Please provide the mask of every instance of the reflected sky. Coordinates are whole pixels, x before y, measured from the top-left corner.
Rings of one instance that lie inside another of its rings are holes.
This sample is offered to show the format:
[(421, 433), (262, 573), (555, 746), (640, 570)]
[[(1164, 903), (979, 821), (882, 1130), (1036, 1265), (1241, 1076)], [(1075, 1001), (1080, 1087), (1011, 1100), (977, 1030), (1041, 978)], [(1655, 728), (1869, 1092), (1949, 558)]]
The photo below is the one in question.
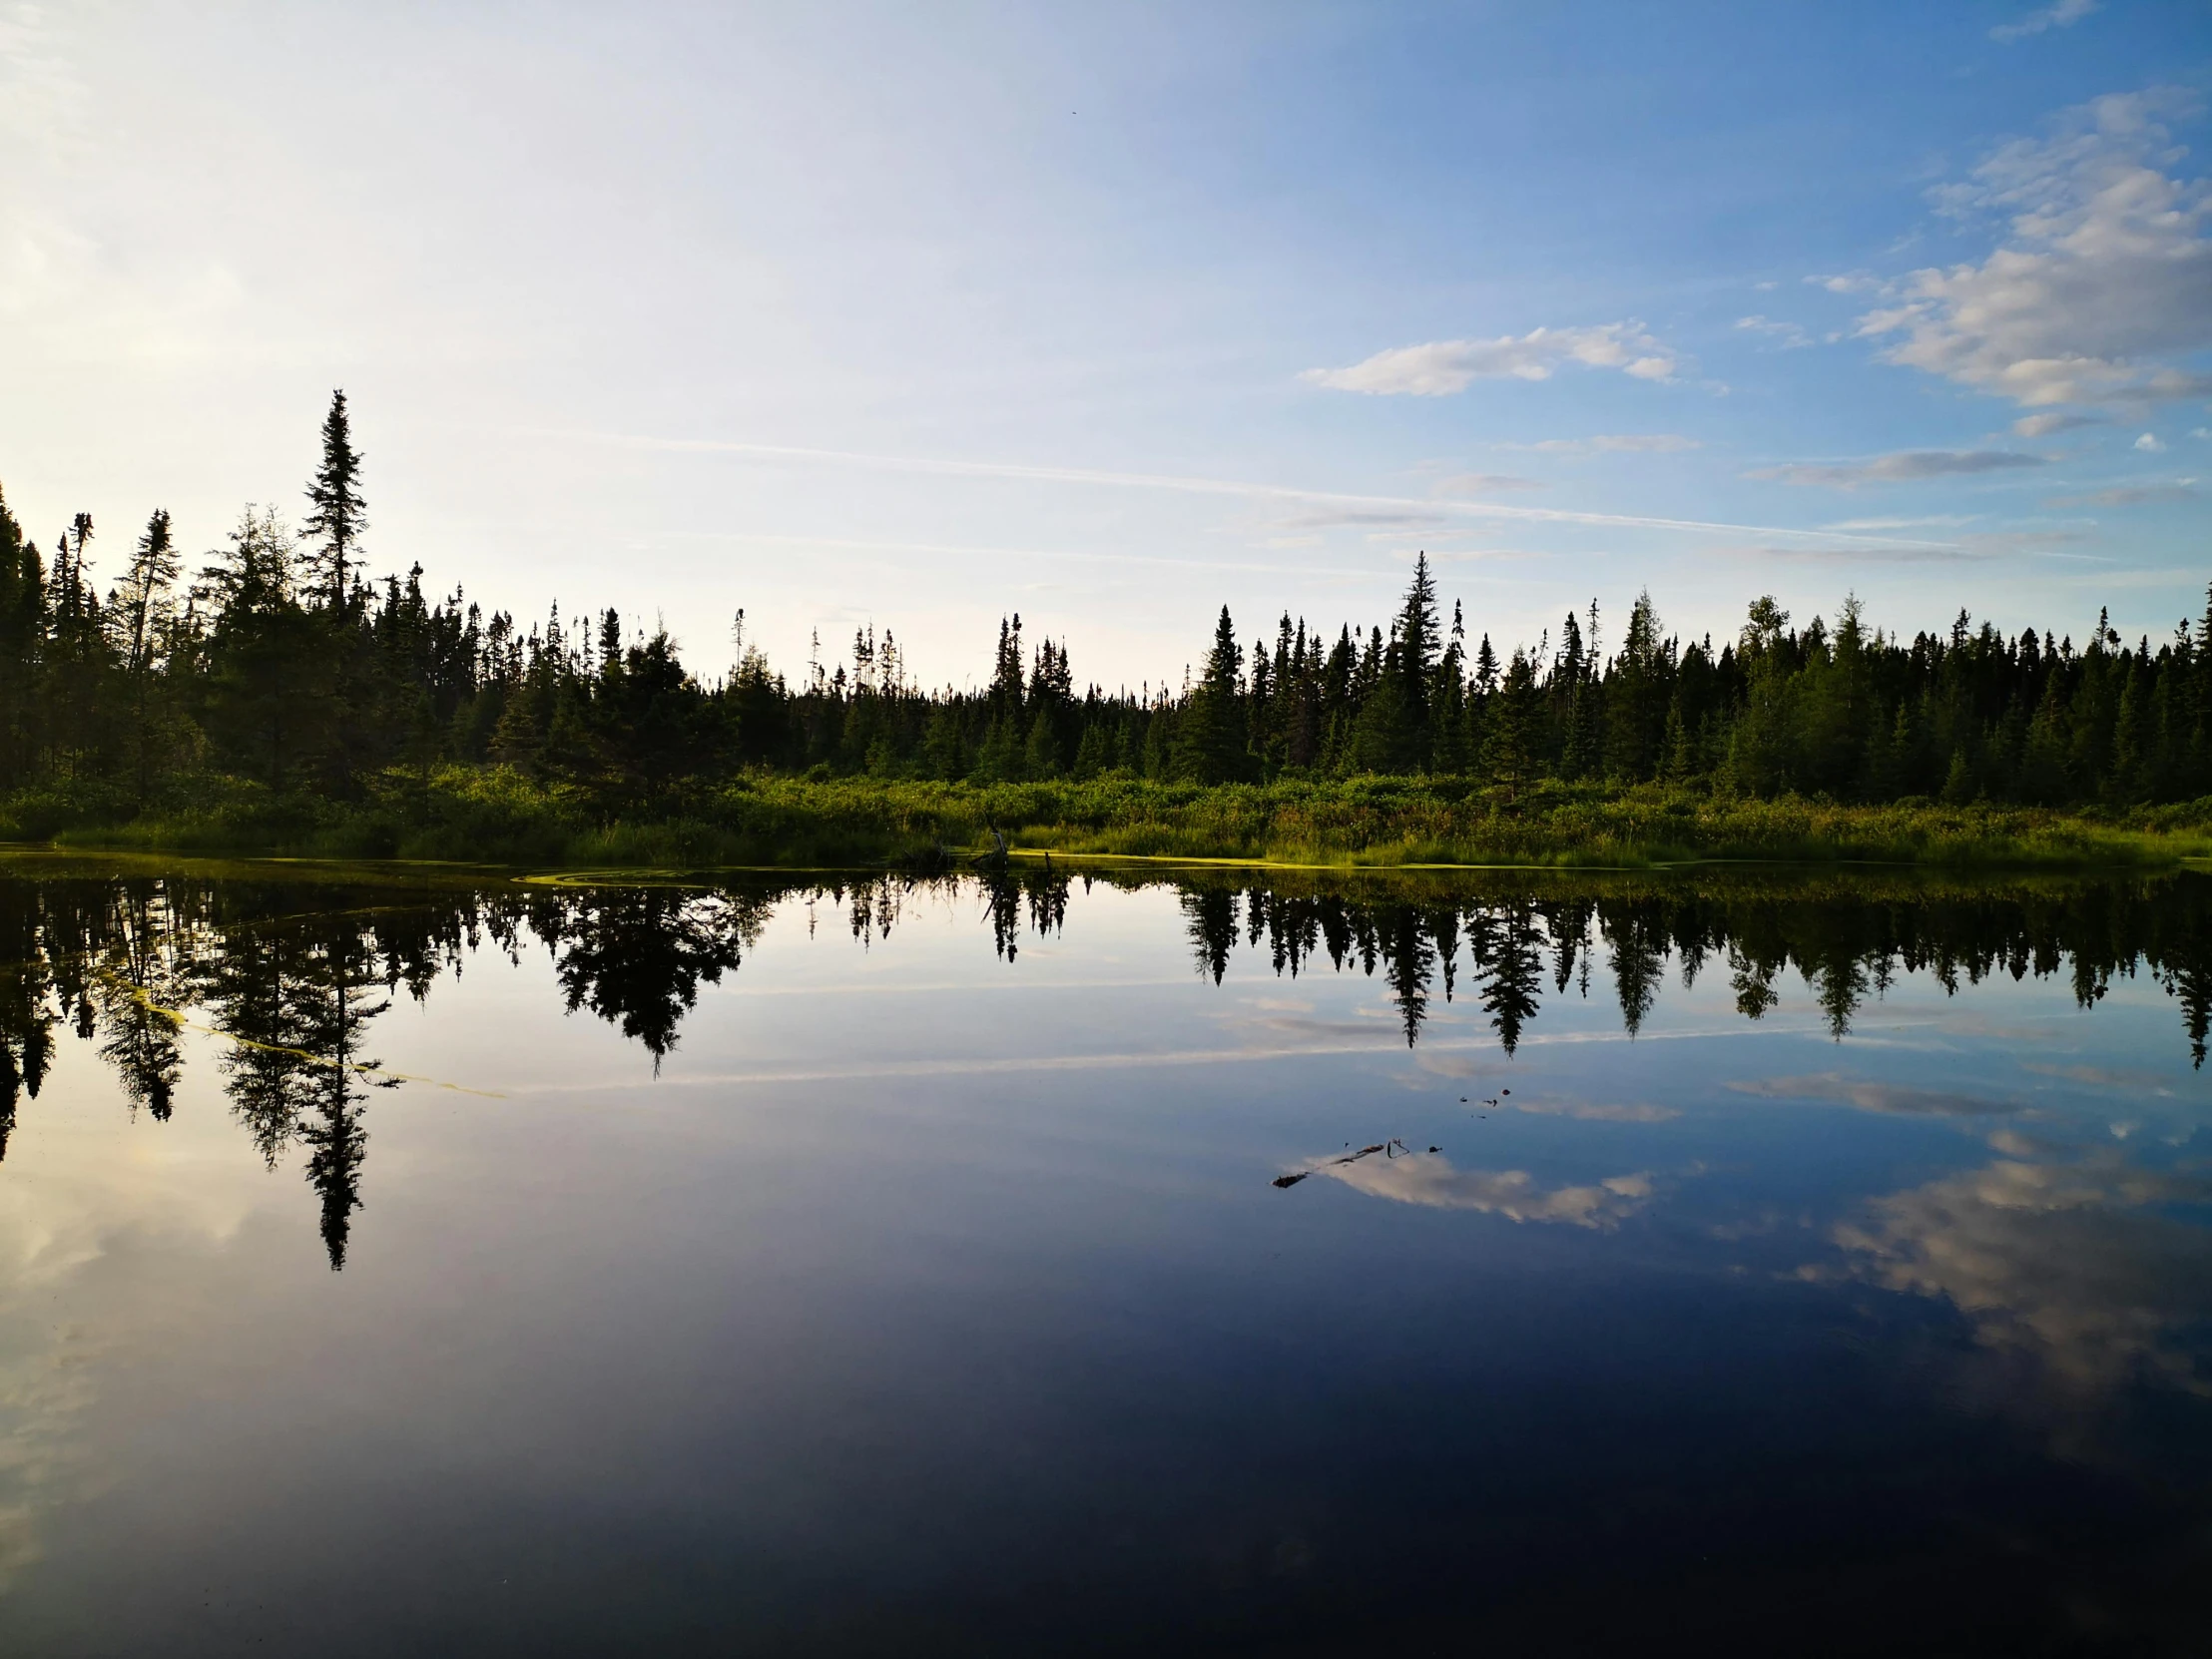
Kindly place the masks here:
[(34, 857), (0, 878), (0, 1643), (22, 1652), (440, 1651), (1013, 1651), (1490, 1641), (1528, 1652), (1632, 1636), (1655, 1616), (1722, 1641), (1792, 1618), (1850, 1639), (2187, 1649), (2212, 1511), (2212, 1181), (2203, 1054), (2212, 965), (2212, 879), (2194, 873), (2097, 881), (1274, 876), (1026, 871), (995, 881), (811, 876), (743, 884), (550, 885)]

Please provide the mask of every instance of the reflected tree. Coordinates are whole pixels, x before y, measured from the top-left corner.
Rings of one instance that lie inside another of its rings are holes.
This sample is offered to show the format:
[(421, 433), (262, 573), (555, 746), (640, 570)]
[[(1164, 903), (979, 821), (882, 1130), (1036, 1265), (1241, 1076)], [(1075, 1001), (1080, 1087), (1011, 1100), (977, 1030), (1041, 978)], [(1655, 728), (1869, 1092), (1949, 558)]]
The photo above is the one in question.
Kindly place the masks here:
[(993, 936), (994, 948), (999, 957), (1010, 963), (1017, 958), (1022, 932), (1022, 900), (1019, 882), (1008, 871), (1001, 869), (982, 877), (982, 887)]
[(246, 1127), (255, 1146), (272, 1170), (291, 1144), (302, 1116), (314, 1102), (317, 1060), (307, 1048), (318, 1012), (312, 948), (296, 926), (245, 926), (230, 933), (202, 956), (200, 997), (216, 1029), (231, 1039), (219, 1062), (234, 1116)]
[(1208, 885), (1184, 889), (1180, 899), (1199, 975), (1221, 984), (1230, 957), (1237, 945), (1240, 893), (1222, 886)]
[(22, 1098), (36, 1100), (51, 1063), (56, 1018), (52, 1008), (52, 981), (43, 950), (40, 894), (32, 883), (0, 882), (0, 1160), (4, 1158)]
[(1409, 906), (1395, 905), (1382, 909), (1376, 932), (1391, 1000), (1398, 1009), (1408, 1049), (1414, 1046), (1426, 1015), (1429, 985), (1439, 957), (1420, 912)]
[(120, 883), (115, 892), (107, 975), (97, 981), (101, 1025), (106, 1031), (99, 1052), (115, 1070), (133, 1107), (143, 1105), (156, 1121), (167, 1121), (172, 1113), (175, 1087), (184, 1064), (178, 1038), (184, 1020), (173, 1006), (189, 994), (178, 979), (183, 958), (166, 895), (146, 880)]
[(377, 1063), (361, 1054), (361, 1040), (366, 1024), (389, 1007), (389, 999), (378, 995), (384, 983), (375, 955), (349, 930), (323, 939), (312, 957), (313, 972), (303, 1003), (310, 1016), (300, 1047), (317, 1061), (320, 1070), (311, 1080), (314, 1112), (299, 1128), (299, 1137), (308, 1150), (306, 1179), (320, 1200), (320, 1231), (332, 1271), (343, 1270), (353, 1213), (361, 1208), (360, 1173), (367, 1146), (358, 1083), (391, 1088), (398, 1080), (373, 1078)]
[(767, 901), (727, 891), (697, 892), (667, 887), (641, 886), (605, 889), (571, 899), (559, 913), (550, 936), (558, 948), (557, 973), (570, 1012), (585, 1006), (644, 1045), (657, 1065), (674, 1049), (681, 1020), (696, 1006), (700, 983), (718, 984), (724, 972), (736, 969), (758, 938), (771, 906)]
[(1613, 974), (1624, 1028), (1632, 1038), (1637, 1035), (1654, 1005), (1664, 972), (1667, 935), (1662, 915), (1651, 901), (1639, 900), (1600, 911), (1600, 929), (1609, 946), (1609, 963)]
[(1516, 1051), (1524, 1028), (1535, 1016), (1539, 1006), (1543, 964), (1533, 912), (1527, 905), (1508, 905), (1497, 913), (1489, 935), (1493, 945), (1480, 999), (1504, 1052), (1510, 1056)]

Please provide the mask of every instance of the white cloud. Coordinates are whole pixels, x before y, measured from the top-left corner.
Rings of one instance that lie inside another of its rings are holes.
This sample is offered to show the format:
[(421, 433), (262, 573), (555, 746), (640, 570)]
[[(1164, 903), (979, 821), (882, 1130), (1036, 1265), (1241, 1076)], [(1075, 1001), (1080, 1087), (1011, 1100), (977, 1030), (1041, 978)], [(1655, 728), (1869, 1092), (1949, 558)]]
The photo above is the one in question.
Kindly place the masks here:
[(2194, 97), (2171, 90), (2104, 97), (2062, 115), (2049, 139), (2006, 144), (1974, 171), (1970, 182), (1937, 192), (1938, 207), (1958, 217), (2008, 214), (2009, 240), (1981, 263), (1918, 271), (1904, 280), (1902, 302), (1861, 316), (1858, 330), (1868, 337), (1894, 337), (1885, 358), (2032, 406), (2118, 397), (2165, 398), (2198, 395), (2208, 377), (2151, 361), (2212, 347), (2212, 195), (2203, 179), (2184, 181), (2160, 171), (2182, 157), (2159, 118), (2195, 114)]
[(1800, 325), (1792, 322), (1775, 320), (1758, 313), (1738, 318), (1734, 325), (1736, 329), (1754, 332), (1778, 339), (1784, 349), (1808, 346), (1814, 343)]
[(2056, 0), (2053, 4), (2043, 7), (2015, 23), (1993, 27), (1987, 32), (1990, 39), (2007, 44), (2042, 33), (2049, 29), (2067, 27), (2100, 10), (2100, 0)]
[(2013, 433), (2025, 438), (2038, 438), (2064, 431), (2103, 423), (2100, 417), (2080, 414), (2047, 412), (2022, 417), (2012, 423)]
[(2212, 428), (2199, 427), (2192, 429), (2191, 435), (2200, 439), (2212, 439)]
[(1754, 471), (1747, 476), (1799, 485), (1817, 485), (1847, 489), (1871, 482), (1909, 482), (1948, 476), (1975, 475), (2046, 465), (2040, 456), (2005, 450), (1948, 451), (1944, 450), (1914, 450), (1896, 452), (1843, 463), (1789, 463)]
[(1877, 291), (1883, 285), (1880, 279), (1866, 273), (1809, 276), (1802, 279), (1808, 284), (1819, 286), (1833, 293), (1846, 294)]
[(2153, 433), (2145, 431), (2135, 440), (2132, 446), (2136, 450), (2149, 453), (2163, 453), (2167, 446)]
[(1386, 349), (1346, 368), (1306, 370), (1300, 377), (1318, 385), (1372, 394), (1450, 395), (1481, 378), (1547, 379), (1559, 368), (1569, 364), (1616, 369), (1638, 378), (1664, 380), (1674, 376), (1679, 358), (1634, 320), (1586, 327), (1538, 328), (1523, 336), (1438, 341)]

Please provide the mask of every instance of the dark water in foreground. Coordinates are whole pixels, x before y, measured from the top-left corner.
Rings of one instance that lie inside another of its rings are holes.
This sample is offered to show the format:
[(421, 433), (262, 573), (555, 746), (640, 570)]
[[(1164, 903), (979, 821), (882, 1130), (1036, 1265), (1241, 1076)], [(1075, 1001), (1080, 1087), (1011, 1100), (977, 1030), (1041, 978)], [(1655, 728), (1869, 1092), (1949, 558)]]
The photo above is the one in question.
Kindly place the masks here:
[(1974, 885), (1825, 879), (1255, 882), (1247, 877), (519, 888), (411, 884), (372, 872), (210, 873), (31, 858), (0, 867), (0, 1650), (20, 1654), (1291, 1651), (2208, 1652), (2212, 1633), (2212, 875)]

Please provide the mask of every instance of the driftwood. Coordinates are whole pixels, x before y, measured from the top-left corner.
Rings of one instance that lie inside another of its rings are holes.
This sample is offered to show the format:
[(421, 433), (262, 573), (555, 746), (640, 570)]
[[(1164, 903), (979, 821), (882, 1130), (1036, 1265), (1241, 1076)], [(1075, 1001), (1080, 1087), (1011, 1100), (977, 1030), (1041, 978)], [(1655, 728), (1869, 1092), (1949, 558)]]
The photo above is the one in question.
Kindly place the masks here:
[(994, 825), (988, 829), (995, 846), (990, 850), (977, 854), (971, 859), (973, 863), (995, 869), (1004, 869), (1009, 861), (1009, 847), (1005, 836)]
[[(1396, 1136), (1385, 1142), (1369, 1145), (1346, 1156), (1333, 1160), (1336, 1165), (1352, 1164), (1377, 1153), (1382, 1153), (1387, 1158), (1412, 1155), (1413, 1149)], [(1309, 1178), (1316, 1171), (1309, 1169), (1290, 1173), (1275, 1178), (1271, 1184), (1279, 1190), (1292, 1187)], [(1425, 1150), (1433, 1155), (1441, 1150), (1438, 1146), (1431, 1145)]]

